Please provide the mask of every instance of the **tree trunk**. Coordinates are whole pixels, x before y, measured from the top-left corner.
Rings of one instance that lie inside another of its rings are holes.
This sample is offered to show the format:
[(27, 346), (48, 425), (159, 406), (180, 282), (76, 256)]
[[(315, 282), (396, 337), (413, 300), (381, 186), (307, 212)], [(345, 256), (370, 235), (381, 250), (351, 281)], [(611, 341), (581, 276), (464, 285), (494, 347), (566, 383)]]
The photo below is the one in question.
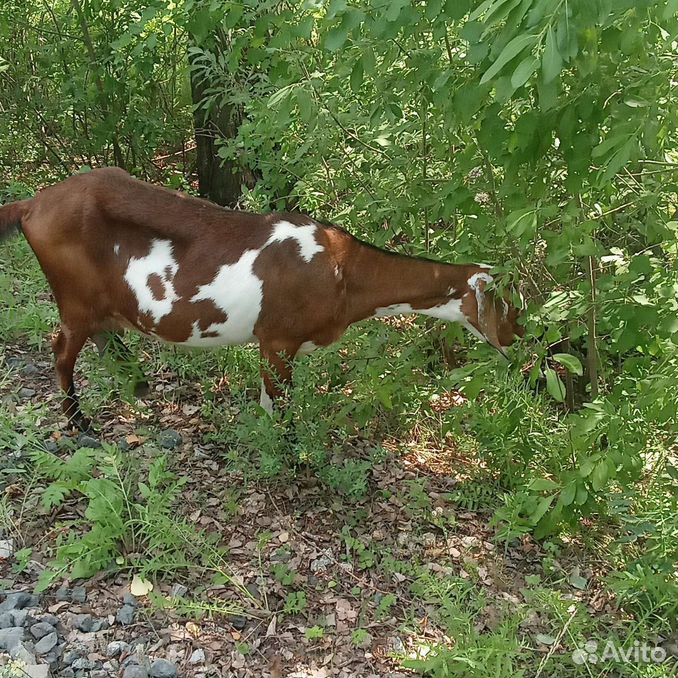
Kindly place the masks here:
[(230, 105), (213, 109), (206, 115), (203, 109), (198, 110), (197, 106), (202, 100), (207, 84), (198, 80), (192, 72), (191, 77), (192, 100), (196, 108), (194, 115), (194, 121), (197, 157), (198, 186), (200, 195), (222, 206), (235, 207), (241, 195), (241, 184), (252, 185), (251, 174), (233, 160), (224, 160), (218, 156), (217, 138), (233, 139), (237, 135), (238, 129), (237, 116)]

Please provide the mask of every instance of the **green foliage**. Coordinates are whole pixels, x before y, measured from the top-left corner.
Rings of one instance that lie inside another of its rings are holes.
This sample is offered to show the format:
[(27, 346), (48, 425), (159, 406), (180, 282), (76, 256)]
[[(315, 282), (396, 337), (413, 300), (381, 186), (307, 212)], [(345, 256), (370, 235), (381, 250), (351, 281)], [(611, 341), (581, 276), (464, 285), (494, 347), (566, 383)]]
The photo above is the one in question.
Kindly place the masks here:
[(40, 449), (32, 453), (32, 460), (36, 473), (44, 480), (52, 480), (42, 491), (41, 501), (46, 510), (58, 507), (72, 495), (82, 497), (86, 505), (83, 519), (70, 522), (57, 543), (55, 558), (41, 576), (38, 588), (42, 590), (58, 577), (86, 578), (100, 571), (132, 568), (147, 577), (159, 572), (166, 572), (196, 565), (195, 556), (206, 550), (208, 543), (204, 537), (175, 515), (175, 505), (186, 479), (178, 479), (167, 467), (166, 457), (155, 458), (144, 472), (129, 459), (121, 457), (114, 446), (104, 444), (102, 449), (79, 448), (66, 461)]

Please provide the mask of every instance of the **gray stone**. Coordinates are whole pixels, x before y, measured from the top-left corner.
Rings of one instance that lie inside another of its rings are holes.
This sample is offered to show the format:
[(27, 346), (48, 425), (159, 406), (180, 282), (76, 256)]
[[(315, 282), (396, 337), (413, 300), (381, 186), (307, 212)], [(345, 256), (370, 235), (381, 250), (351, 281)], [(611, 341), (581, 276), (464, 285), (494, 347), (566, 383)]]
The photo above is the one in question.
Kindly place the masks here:
[(88, 671), (94, 668), (94, 662), (85, 657), (79, 657), (71, 663), (71, 667), (75, 670), (84, 670)]
[(311, 572), (318, 573), (323, 572), (330, 566), (334, 563), (334, 560), (326, 555), (321, 555), (320, 557), (312, 561), (310, 565)]
[(153, 661), (150, 668), (150, 674), (151, 678), (175, 678), (177, 675), (177, 667), (171, 662), (165, 659), (158, 659)]
[(47, 653), (55, 647), (58, 641), (58, 639), (56, 631), (44, 636), (35, 645), (35, 652), (39, 655), (43, 655)]
[(93, 632), (96, 622), (90, 614), (81, 614), (73, 616), (73, 626), (79, 630), (85, 633), (89, 633)]
[(90, 673), (90, 677), (88, 678), (108, 678), (108, 673), (104, 670), (95, 670)]
[(77, 446), (81, 448), (91, 448), (93, 449), (102, 447), (100, 441), (90, 435), (82, 433), (78, 437)]
[(24, 640), (25, 632), (22, 627), (10, 627), (5, 629), (0, 629), (0, 650), (4, 650), (9, 652), (20, 643)]
[(128, 592), (123, 595), (123, 604), (136, 608), (138, 605), (137, 599), (132, 593)]
[(59, 618), (55, 615), (50, 613), (45, 614), (41, 615), (40, 620), (49, 624), (52, 626), (56, 627), (59, 622)]
[(74, 650), (68, 650), (63, 654), (62, 661), (65, 665), (70, 665), (79, 658), (80, 654)]
[(21, 642), (14, 646), (10, 652), (11, 657), (16, 660), (23, 662), (25, 664), (35, 664), (37, 660), (35, 655), (32, 649), (32, 645)]
[(166, 429), (161, 432), (158, 437), (158, 444), (165, 449), (176, 449), (182, 442), (182, 438), (180, 433), (173, 429)]
[(32, 601), (33, 596), (25, 592), (11, 592), (6, 594), (6, 598), (0, 605), (0, 613), (3, 612), (16, 609), (22, 609), (29, 606)]
[(55, 596), (57, 601), (71, 601), (71, 592), (69, 588), (64, 585), (57, 589)]
[(4, 612), (0, 614), (0, 629), (5, 629), (15, 625), (13, 619), (12, 613), (8, 611), (9, 612)]
[(116, 615), (116, 621), (123, 625), (129, 625), (133, 623), (134, 619), (135, 612), (135, 608), (130, 605), (123, 605), (118, 611)]
[(21, 372), (25, 375), (29, 376), (38, 374), (41, 370), (32, 363), (28, 363), (21, 368)]
[(30, 627), (30, 632), (33, 637), (38, 640), (51, 633), (55, 630), (53, 626), (45, 621), (41, 621), (41, 622), (34, 624)]
[(26, 624), (28, 616), (28, 611), (25, 609), (21, 609), (19, 610), (14, 610), (8, 613), (11, 615), (13, 622), (13, 626), (23, 626)]
[(23, 669), (22, 678), (49, 678), (50, 674), (49, 666), (45, 664), (32, 664), (26, 665)]
[(65, 668), (62, 668), (58, 674), (59, 678), (75, 678), (75, 672), (69, 667)]
[(19, 390), (19, 397), (23, 399), (27, 399), (31, 398), (36, 395), (36, 391), (33, 389), (25, 387), (24, 387)]
[(189, 659), (189, 663), (194, 665), (204, 663), (206, 659), (205, 653), (202, 648), (197, 648), (199, 649), (194, 650)]
[(4, 539), (0, 541), (0, 559), (6, 559), (11, 557), (14, 553), (14, 541), (11, 539)]
[(5, 358), (5, 362), (8, 368), (13, 369), (19, 369), (23, 366), (24, 362), (22, 358), (13, 356)]
[(78, 603), (84, 603), (87, 598), (87, 594), (85, 586), (77, 586), (72, 589), (71, 596), (71, 601)]
[(117, 657), (123, 654), (129, 653), (131, 646), (127, 642), (123, 641), (116, 640), (110, 642), (107, 646), (106, 651), (106, 655), (110, 657)]
[(172, 587), (170, 595), (174, 598), (182, 598), (187, 594), (188, 590), (186, 586), (181, 584), (175, 583)]
[(227, 618), (228, 622), (235, 628), (238, 630), (242, 630), (245, 629), (247, 623), (247, 619), (240, 615), (228, 615)]
[(54, 440), (48, 439), (44, 441), (43, 442), (43, 446), (47, 451), (52, 453), (56, 453), (59, 449), (57, 444)]
[(147, 670), (143, 667), (137, 664), (129, 664), (124, 670), (122, 678), (149, 678), (149, 674)]

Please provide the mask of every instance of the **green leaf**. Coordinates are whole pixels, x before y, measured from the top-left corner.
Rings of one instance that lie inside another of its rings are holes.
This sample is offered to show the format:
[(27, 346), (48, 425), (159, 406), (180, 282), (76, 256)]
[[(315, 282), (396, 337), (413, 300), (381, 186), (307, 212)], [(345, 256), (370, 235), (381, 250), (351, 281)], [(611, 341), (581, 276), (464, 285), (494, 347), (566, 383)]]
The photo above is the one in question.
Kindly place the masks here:
[(606, 460), (601, 460), (596, 466), (591, 475), (591, 483), (594, 490), (599, 491), (606, 485), (609, 477), (609, 467)]
[(564, 366), (570, 372), (579, 376), (583, 376), (583, 367), (579, 359), (572, 355), (563, 353), (559, 353), (552, 356), (553, 360)]
[(483, 75), (479, 84), (484, 84), (496, 76), (502, 69), (505, 65), (523, 51), (528, 48), (534, 45), (537, 39), (536, 35), (531, 34), (527, 35), (520, 35), (511, 40), (504, 48), (497, 59)]
[(338, 26), (336, 26), (329, 30), (325, 37), (323, 45), (326, 50), (333, 52), (339, 50), (347, 40), (349, 29), (346, 23), (342, 21)]
[(575, 567), (571, 572), (568, 578), (568, 582), (574, 587), (580, 590), (586, 589), (587, 584), (587, 580), (581, 576), (580, 572), (579, 567)]
[(555, 371), (551, 368), (546, 368), (545, 371), (547, 390), (550, 395), (558, 402), (563, 402), (565, 398), (565, 387), (562, 381)]
[(511, 85), (516, 89), (520, 87), (526, 83), (535, 71), (539, 63), (539, 59), (531, 55), (523, 60), (516, 68), (511, 77)]
[(560, 501), (563, 506), (567, 506), (571, 505), (574, 501), (576, 494), (577, 490), (577, 486), (575, 482), (571, 482), (563, 489), (560, 495)]
[(550, 25), (547, 34), (545, 47), (542, 59), (542, 65), (541, 70), (544, 83), (547, 84), (556, 78), (562, 68), (562, 58), (558, 50), (557, 44), (554, 32)]
[(356, 93), (359, 91), (363, 81), (363, 77), (364, 73), (362, 59), (358, 59), (355, 64), (351, 72), (350, 79), (350, 86), (352, 91)]
[(532, 481), (529, 486), (530, 489), (536, 491), (553, 490), (558, 489), (559, 485), (554, 481), (550, 479), (546, 478), (537, 478)]

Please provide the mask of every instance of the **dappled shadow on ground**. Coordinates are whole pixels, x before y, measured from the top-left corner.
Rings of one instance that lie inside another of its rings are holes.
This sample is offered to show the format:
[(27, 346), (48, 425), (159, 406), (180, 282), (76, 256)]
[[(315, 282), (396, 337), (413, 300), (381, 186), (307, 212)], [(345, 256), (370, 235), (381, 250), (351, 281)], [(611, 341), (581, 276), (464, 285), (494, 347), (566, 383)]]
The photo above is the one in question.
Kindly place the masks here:
[[(462, 501), (456, 489), (475, 461), (458, 451), (451, 440), (434, 451), (414, 441), (400, 449), (393, 441), (381, 441), (391, 452), (377, 461), (369, 454), (374, 442), (357, 438), (341, 454), (356, 459), (371, 459), (367, 491), (356, 501), (330, 491), (312, 468), (301, 466), (264, 481), (234, 462), (238, 454), (225, 443), (209, 442), (214, 427), (199, 416), (200, 386), (180, 381), (169, 372), (154, 376), (152, 393), (142, 409), (111, 399), (98, 414), (99, 440), (121, 445), (143, 466), (165, 452), (173, 470), (186, 479), (176, 515), (211, 536), (215, 546), (228, 548), (221, 577), (206, 578), (203, 568), (157, 577), (152, 594), (160, 599), (141, 598), (145, 610), (133, 626), (113, 626), (87, 636), (95, 656), (112, 640), (144, 641), (146, 654), (176, 661), (184, 675), (291, 675), (326, 676), (384, 675), (403, 670), (399, 660), (427, 644), (454, 643), (438, 620), (440, 607), (445, 605), (447, 580), (468, 581), (484, 599), (474, 621), (478, 633), (496, 628), (505, 610), (520, 603), (526, 574), (538, 571), (543, 553), (529, 538), (507, 548), (495, 543), (486, 507)], [(11, 346), (5, 352), (13, 371), (1, 389), (6, 403), (18, 416), (35, 402), (47, 402), (40, 425), (49, 447), (64, 457), (74, 435), (62, 430), (50, 355)], [(29, 482), (30, 473), (15, 478), (11, 490), (22, 511), (15, 513), (14, 528), (24, 547), (33, 547), (32, 564), (20, 575), (4, 572), (19, 587), (31, 587), (59, 537), (65, 535), (64, 523), (83, 516), (84, 504), (74, 497), (50, 512), (39, 505), (40, 487)], [(87, 582), (87, 604), (54, 603), (54, 587), (45, 593), (57, 614), (88, 612), (103, 617), (117, 613), (133, 572), (97, 576)], [(197, 648), (205, 651), (205, 663), (189, 664), (188, 659)], [(539, 631), (539, 618), (526, 620), (526, 631)], [(171, 598), (177, 584), (187, 587), (182, 599)], [(172, 441), (158, 433), (169, 430), (181, 434)], [(234, 604), (242, 608), (240, 616), (225, 614)]]

